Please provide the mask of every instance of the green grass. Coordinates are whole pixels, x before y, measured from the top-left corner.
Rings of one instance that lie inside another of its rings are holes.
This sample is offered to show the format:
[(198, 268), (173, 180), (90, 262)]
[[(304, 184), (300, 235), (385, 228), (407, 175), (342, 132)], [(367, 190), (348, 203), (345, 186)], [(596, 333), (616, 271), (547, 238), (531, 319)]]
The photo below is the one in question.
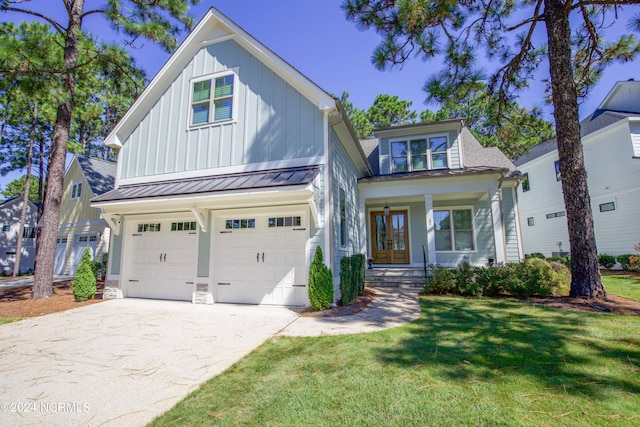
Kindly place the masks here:
[(13, 322), (16, 321), (23, 319), (21, 318), (15, 318), (10, 317), (6, 318), (0, 318), (0, 325)]
[(640, 318), (557, 310), (514, 301), (449, 297), (428, 297), (421, 300), (422, 314), (419, 320), (401, 327), (372, 334), (311, 338), (276, 338), (267, 342), (219, 376), (209, 381), (151, 424), (155, 426), (207, 426), (211, 425), (286, 426), (312, 425), (317, 426), (514, 426), (522, 425), (581, 426), (632, 426), (640, 423)]
[(638, 301), (640, 301), (640, 280), (629, 276), (611, 276), (603, 275), (602, 278), (606, 292), (618, 296)]

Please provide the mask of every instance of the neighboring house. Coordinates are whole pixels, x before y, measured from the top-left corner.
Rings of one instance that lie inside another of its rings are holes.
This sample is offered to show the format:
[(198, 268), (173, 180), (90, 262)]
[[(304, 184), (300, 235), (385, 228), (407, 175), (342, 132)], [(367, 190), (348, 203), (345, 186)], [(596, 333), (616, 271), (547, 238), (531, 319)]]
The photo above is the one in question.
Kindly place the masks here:
[[(23, 201), (22, 197), (10, 199), (0, 204), (0, 273), (5, 274), (12, 274), (16, 258), (17, 240), (19, 232)], [(27, 213), (23, 235), (22, 246), (22, 255), (20, 261), (20, 272), (30, 271), (34, 269), (36, 245), (37, 225), (37, 208), (35, 204), (28, 200)]]
[[(519, 177), (513, 165), (496, 149), (483, 149), (463, 126), (461, 120), (378, 130), (376, 141), (364, 141), (365, 154), (340, 103), (218, 11), (212, 8), (168, 61), (104, 142), (119, 152), (115, 189), (91, 200), (112, 229), (105, 297), (134, 297), (253, 304), (308, 305), (307, 274), (316, 247), (322, 247), (326, 263), (332, 270), (338, 299), (340, 258), (356, 253), (367, 253), (378, 266), (423, 266), (423, 245), (427, 262), (453, 265), (466, 260), (477, 264), (521, 259), (515, 190)], [(400, 141), (405, 141), (405, 153), (401, 155)]]
[(102, 254), (108, 250), (110, 230), (107, 224), (100, 216), (100, 210), (91, 206), (91, 199), (113, 189), (116, 170), (115, 163), (80, 155), (76, 155), (70, 163), (65, 173), (57, 241), (54, 274), (74, 275), (81, 260), (85, 247), (90, 247), (92, 259), (101, 260)]
[[(617, 255), (634, 252), (632, 247), (640, 241), (640, 229), (638, 222), (640, 205), (640, 81), (617, 82), (594, 113), (581, 122), (581, 138), (592, 208), (598, 254)], [(558, 167), (557, 141), (551, 140), (537, 145), (515, 162), (527, 178), (519, 191), (521, 225), (523, 232), (523, 241), (526, 253), (538, 252), (548, 256), (564, 255), (570, 251), (568, 232), (561, 179)]]

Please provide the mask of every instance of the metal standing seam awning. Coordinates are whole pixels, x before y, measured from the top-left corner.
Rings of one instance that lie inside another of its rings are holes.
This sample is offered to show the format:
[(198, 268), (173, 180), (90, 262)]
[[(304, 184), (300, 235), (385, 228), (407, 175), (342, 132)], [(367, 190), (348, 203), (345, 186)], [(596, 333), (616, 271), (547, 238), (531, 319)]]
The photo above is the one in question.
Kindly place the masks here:
[(208, 209), (219, 208), (244, 207), (299, 203), (308, 203), (313, 211), (315, 204), (313, 200), (314, 190), (314, 181), (320, 172), (320, 165), (256, 171), (135, 184), (124, 185), (92, 199), (92, 206), (101, 209), (103, 217), (116, 233), (119, 228), (120, 216), (126, 214), (153, 213), (192, 210), (202, 229), (206, 228), (204, 212)]

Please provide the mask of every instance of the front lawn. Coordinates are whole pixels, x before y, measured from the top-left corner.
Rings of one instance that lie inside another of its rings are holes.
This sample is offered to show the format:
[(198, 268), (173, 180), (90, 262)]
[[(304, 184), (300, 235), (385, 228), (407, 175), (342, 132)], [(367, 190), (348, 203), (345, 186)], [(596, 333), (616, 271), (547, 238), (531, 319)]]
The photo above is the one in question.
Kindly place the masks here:
[(604, 275), (602, 277), (606, 292), (618, 296), (638, 301), (640, 301), (640, 279), (635, 278), (628, 276)]
[(380, 333), (312, 338), (278, 338), (270, 340), (221, 375), (212, 379), (154, 422), (153, 426), (184, 425), (273, 425), (419, 426), (434, 425), (461, 426), (529, 425), (632, 426), (640, 423), (640, 318), (559, 310), (515, 301), (450, 297), (427, 297), (421, 299), (422, 315), (416, 322)]

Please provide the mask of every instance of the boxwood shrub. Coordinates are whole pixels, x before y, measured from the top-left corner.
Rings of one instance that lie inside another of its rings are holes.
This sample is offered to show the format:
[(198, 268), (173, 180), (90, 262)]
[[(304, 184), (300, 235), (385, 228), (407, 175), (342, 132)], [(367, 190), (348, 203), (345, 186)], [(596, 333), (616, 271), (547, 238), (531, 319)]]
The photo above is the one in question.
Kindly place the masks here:
[(324, 263), (322, 250), (320, 247), (316, 247), (314, 258), (310, 266), (308, 285), (308, 293), (311, 306), (316, 311), (325, 309), (330, 307), (333, 302), (334, 297), (333, 278), (332, 272)]
[(508, 295), (523, 298), (534, 296), (545, 297), (549, 295), (568, 295), (570, 283), (570, 272), (564, 264), (550, 262), (537, 258), (530, 258), (521, 263), (512, 263), (504, 265), (493, 265), (486, 267), (474, 267), (465, 262), (452, 269), (437, 266), (431, 268), (431, 272), (425, 282), (424, 292), (431, 294), (453, 294), (467, 296), (487, 296)]

